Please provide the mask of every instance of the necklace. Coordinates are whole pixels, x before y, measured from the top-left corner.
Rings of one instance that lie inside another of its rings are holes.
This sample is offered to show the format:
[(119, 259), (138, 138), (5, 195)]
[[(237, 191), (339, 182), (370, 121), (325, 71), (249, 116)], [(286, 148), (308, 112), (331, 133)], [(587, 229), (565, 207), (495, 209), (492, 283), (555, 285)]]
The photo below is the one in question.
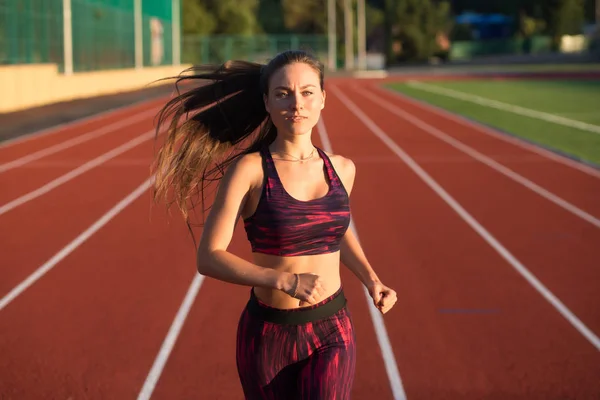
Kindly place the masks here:
[(285, 161), (299, 162), (301, 163), (306, 161), (312, 158), (314, 154), (315, 150), (314, 146), (310, 154), (304, 158), (300, 158), (284, 152), (280, 152), (276, 151), (275, 153), (280, 153), (288, 156), (294, 158), (294, 160), (290, 160), (282, 158), (280, 158), (280, 160)]

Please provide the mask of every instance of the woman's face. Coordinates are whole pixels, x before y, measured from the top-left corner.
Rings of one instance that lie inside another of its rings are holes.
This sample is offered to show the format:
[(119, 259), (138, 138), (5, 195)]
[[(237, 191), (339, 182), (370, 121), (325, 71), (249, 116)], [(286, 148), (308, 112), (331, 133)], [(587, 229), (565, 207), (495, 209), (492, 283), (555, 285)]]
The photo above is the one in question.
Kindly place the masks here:
[(320, 117), (320, 113), (324, 106), (325, 92), (321, 90), (319, 73), (307, 64), (298, 62), (284, 66), (274, 73), (269, 82), (269, 91), (265, 98), (265, 106), (278, 130), (278, 134), (284, 133), (296, 135), (310, 134)]

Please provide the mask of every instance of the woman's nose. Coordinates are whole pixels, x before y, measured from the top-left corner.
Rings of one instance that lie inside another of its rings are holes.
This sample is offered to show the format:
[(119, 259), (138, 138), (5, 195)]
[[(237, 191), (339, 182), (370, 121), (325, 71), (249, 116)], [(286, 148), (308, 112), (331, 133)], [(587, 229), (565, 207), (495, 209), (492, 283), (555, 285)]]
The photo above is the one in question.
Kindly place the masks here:
[(302, 109), (303, 107), (303, 99), (301, 95), (293, 95), (291, 101), (291, 105), (292, 109)]

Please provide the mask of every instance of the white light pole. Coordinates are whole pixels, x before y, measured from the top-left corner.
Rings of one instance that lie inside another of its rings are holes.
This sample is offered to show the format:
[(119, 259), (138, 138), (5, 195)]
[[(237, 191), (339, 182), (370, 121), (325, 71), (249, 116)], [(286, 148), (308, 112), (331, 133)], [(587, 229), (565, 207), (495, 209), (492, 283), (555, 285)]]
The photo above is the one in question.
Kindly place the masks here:
[(366, 21), (365, 0), (357, 0), (357, 15), (358, 23), (357, 32), (358, 62), (358, 66), (360, 70), (367, 70), (366, 49)]
[(73, 57), (72, 34), (72, 17), (71, 0), (63, 0), (63, 47), (64, 69), (64, 75), (71, 75), (73, 72)]
[(345, 69), (350, 70), (354, 69), (354, 54), (353, 31), (353, 19), (352, 0), (344, 0), (344, 14), (345, 18), (344, 22), (345, 34)]
[(329, 66), (330, 70), (335, 71), (337, 62), (336, 63), (337, 58), (336, 33), (336, 0), (328, 0), (328, 46)]
[(180, 0), (172, 0), (172, 53), (173, 51), (172, 59), (173, 57), (172, 64), (175, 66), (179, 66), (181, 63), (181, 7)]
[(142, 14), (142, 0), (134, 0), (134, 18), (135, 52), (135, 68), (139, 69), (143, 67), (143, 45)]

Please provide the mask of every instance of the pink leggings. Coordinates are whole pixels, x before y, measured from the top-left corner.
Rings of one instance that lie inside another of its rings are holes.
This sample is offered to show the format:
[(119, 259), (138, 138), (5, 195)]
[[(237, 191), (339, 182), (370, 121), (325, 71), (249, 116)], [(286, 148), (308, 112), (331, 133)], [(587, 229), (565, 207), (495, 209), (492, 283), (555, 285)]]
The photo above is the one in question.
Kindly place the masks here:
[(345, 400), (350, 398), (355, 369), (355, 336), (350, 314), (346, 306), (346, 301), (341, 287), (335, 294), (317, 304), (299, 309), (285, 310), (272, 308), (258, 300), (252, 290), (249, 301), (241, 316), (238, 327), (236, 352), (238, 372), (246, 400), (280, 399)]

